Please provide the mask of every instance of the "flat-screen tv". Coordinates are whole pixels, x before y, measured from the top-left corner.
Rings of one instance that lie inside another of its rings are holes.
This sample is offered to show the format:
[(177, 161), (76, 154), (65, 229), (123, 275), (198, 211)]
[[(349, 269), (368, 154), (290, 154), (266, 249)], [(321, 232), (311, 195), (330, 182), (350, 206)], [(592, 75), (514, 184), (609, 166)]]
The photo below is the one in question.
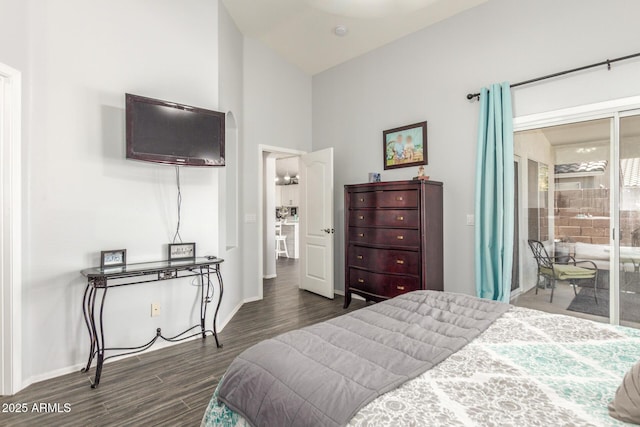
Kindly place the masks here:
[(126, 158), (168, 164), (195, 166), (225, 166), (225, 113), (130, 94), (126, 94)]

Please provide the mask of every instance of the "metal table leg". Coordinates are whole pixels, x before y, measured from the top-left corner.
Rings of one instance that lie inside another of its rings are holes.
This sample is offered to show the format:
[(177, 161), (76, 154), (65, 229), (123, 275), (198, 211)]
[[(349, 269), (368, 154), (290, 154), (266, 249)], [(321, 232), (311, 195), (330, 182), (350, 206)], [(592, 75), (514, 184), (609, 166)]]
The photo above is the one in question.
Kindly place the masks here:
[(92, 327), (92, 304), (95, 300), (95, 289), (90, 279), (87, 283), (83, 297), (83, 315), (90, 339), (90, 349), (88, 359), (86, 366), (80, 372), (86, 372), (90, 369), (96, 350), (96, 338), (94, 329)]
[(218, 301), (214, 315), (213, 324), (213, 331), (216, 342), (217, 348), (221, 348), (224, 346), (219, 343), (217, 329), (217, 318), (222, 299), (223, 293), (223, 282), (220, 270), (220, 265), (218, 264), (215, 269), (218, 281), (220, 291)]
[[(108, 288), (106, 286), (102, 288), (103, 293), (101, 299), (99, 317), (99, 325), (100, 333), (98, 334), (96, 330), (95, 321), (95, 313), (94, 311), (93, 321), (94, 329), (96, 337), (96, 348), (97, 360), (96, 371), (94, 379), (91, 386), (92, 388), (96, 388), (99, 385), (104, 361), (105, 347), (103, 315), (105, 299)], [(94, 301), (95, 304), (95, 298)]]

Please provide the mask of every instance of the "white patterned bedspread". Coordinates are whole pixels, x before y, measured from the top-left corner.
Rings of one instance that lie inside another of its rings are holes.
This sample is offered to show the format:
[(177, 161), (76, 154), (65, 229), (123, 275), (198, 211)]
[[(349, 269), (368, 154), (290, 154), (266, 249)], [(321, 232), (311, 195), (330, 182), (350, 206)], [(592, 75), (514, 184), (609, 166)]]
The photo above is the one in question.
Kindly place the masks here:
[[(432, 369), (396, 389), (381, 396), (360, 410), (350, 422), (349, 426), (557, 426), (615, 426), (626, 424), (609, 417), (607, 406), (626, 372), (640, 357), (640, 330), (597, 323), (563, 315), (555, 315), (523, 308), (513, 307), (470, 344)], [(202, 426), (247, 426), (246, 421), (217, 401), (215, 392), (202, 421)]]

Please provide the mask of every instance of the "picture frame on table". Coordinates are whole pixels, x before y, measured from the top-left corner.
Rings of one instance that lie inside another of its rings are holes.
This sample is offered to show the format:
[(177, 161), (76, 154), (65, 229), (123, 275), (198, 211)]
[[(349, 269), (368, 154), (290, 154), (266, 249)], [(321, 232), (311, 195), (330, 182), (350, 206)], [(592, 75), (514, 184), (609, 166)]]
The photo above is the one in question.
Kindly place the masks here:
[(169, 243), (168, 246), (168, 261), (176, 261), (191, 260), (195, 259), (196, 255), (196, 243)]
[(383, 131), (383, 150), (384, 170), (413, 166), (424, 165), (428, 165), (427, 144), (427, 121), (417, 123)]
[(114, 250), (107, 250), (101, 251), (101, 260), (100, 267), (103, 268), (122, 267), (126, 265), (126, 249), (116, 249)]

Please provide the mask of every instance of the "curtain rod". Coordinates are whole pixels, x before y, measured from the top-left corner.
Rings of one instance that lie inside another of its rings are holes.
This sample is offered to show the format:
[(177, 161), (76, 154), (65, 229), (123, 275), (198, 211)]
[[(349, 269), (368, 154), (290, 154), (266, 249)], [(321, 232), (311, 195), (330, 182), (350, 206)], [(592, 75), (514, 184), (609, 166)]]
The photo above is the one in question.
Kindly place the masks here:
[[(509, 86), (512, 88), (548, 79), (571, 73), (580, 71), (604, 65), (607, 65), (607, 69), (610, 70), (612, 63), (638, 57), (640, 56), (640, 53), (637, 53), (625, 56), (609, 60), (610, 59), (596, 63), (580, 67), (559, 72), (528, 80), (512, 84)], [(479, 99), (480, 93), (471, 93), (466, 96), (467, 100)]]

